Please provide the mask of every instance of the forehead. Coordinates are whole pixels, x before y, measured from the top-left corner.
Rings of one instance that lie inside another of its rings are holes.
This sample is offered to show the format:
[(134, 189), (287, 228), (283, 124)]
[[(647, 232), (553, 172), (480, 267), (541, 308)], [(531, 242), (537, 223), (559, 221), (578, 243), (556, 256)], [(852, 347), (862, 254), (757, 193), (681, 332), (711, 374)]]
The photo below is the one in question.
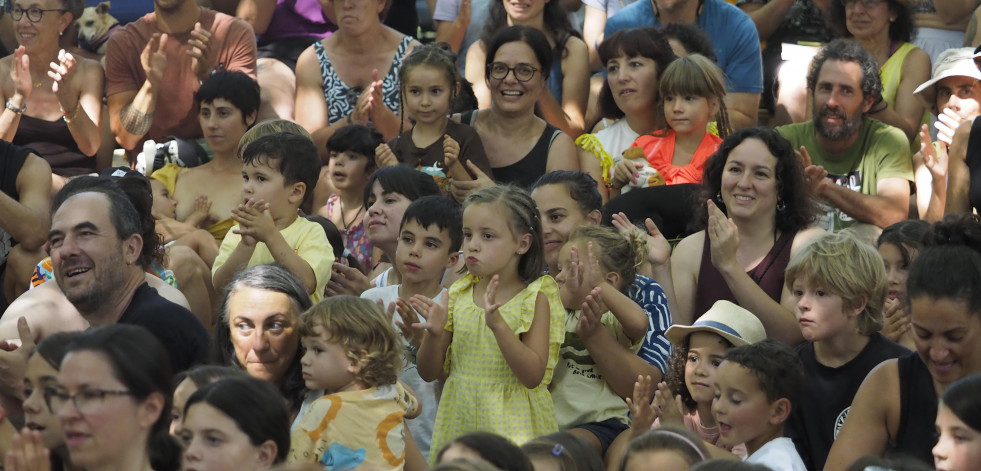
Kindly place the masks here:
[(578, 204), (572, 197), (568, 187), (564, 184), (547, 184), (538, 187), (532, 192), (532, 196), (541, 211), (546, 211), (557, 208), (566, 209), (578, 208)]
[(512, 65), (523, 63), (535, 66), (540, 66), (533, 50), (529, 45), (521, 41), (513, 41), (501, 45), (495, 54), (493, 60), (499, 62), (503, 62)]
[(418, 64), (410, 68), (406, 74), (406, 84), (418, 86), (423, 85), (446, 85), (441, 83), (433, 83), (439, 81), (446, 81), (448, 72), (447, 70), (426, 64)]
[(717, 334), (707, 331), (695, 331), (689, 337), (689, 349), (697, 350), (701, 350), (705, 349), (714, 351), (719, 350), (724, 353), (728, 349), (728, 345), (727, 341)]
[(442, 230), (435, 222), (429, 225), (424, 227), (418, 220), (413, 219), (403, 221), (402, 231), (408, 231), (419, 237), (435, 237), (444, 240), (449, 240), (449, 230), (444, 228)]
[(69, 353), (64, 357), (59, 374), (59, 382), (66, 386), (94, 385), (100, 387), (105, 387), (121, 383), (115, 378), (113, 369), (107, 356), (100, 352), (82, 350)]
[(964, 87), (977, 87), (979, 84), (979, 80), (972, 77), (964, 76), (952, 76), (940, 80), (937, 84), (938, 89), (948, 88), (949, 89), (956, 89)]
[(57, 369), (50, 364), (42, 355), (36, 353), (36, 351), (30, 358), (27, 363), (26, 376), (30, 379), (36, 379), (43, 376), (52, 376), (57, 375)]
[(110, 217), (110, 201), (104, 194), (96, 192), (84, 192), (72, 196), (65, 200), (52, 217), (52, 230), (66, 231), (79, 224), (85, 222), (93, 224), (101, 229), (109, 230), (110, 228), (114, 230)]
[(739, 389), (744, 392), (762, 391), (754, 373), (749, 369), (738, 363), (726, 360), (722, 362), (718, 368), (717, 373), (716, 380), (720, 387)]
[(219, 97), (210, 101), (201, 103), (200, 106), (203, 110), (204, 108), (213, 109), (226, 108), (238, 111), (239, 109), (232, 103), (224, 98)]
[(726, 162), (729, 163), (738, 163), (745, 166), (754, 167), (761, 166), (772, 169), (776, 168), (777, 158), (770, 151), (768, 147), (761, 140), (754, 138), (747, 138), (739, 144), (730, 152)]
[(235, 289), (230, 296), (228, 304), (229, 318), (236, 317), (247, 318), (254, 321), (260, 322), (273, 316), (280, 315), (295, 317), (296, 313), (292, 301), (286, 294), (276, 291), (250, 287), (245, 286)]
[(817, 83), (828, 83), (841, 86), (849, 86), (856, 89), (860, 88), (862, 79), (862, 71), (860, 65), (856, 62), (835, 60), (831, 59), (824, 62), (818, 75)]

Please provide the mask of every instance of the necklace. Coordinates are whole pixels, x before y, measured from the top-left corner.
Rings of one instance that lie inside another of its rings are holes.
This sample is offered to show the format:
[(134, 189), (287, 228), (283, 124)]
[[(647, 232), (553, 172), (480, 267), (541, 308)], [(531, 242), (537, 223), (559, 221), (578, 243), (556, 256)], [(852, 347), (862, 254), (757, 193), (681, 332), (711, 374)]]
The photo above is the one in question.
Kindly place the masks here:
[(345, 211), (343, 201), (338, 197), (338, 202), (340, 207), (341, 213), (341, 220), (344, 230), (347, 231), (349, 230), (349, 226), (353, 224), (362, 213), (364, 210), (364, 206), (362, 205), (355, 214), (349, 223), (345, 218)]

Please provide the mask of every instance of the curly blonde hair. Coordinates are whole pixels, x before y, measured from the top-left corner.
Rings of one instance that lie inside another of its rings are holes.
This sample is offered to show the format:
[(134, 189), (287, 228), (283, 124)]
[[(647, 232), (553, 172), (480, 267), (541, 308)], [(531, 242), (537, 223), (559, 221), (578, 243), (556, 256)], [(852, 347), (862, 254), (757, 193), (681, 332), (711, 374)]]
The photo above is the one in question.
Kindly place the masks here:
[(402, 365), (402, 355), (401, 344), (390, 321), (380, 307), (373, 302), (353, 296), (345, 295), (330, 297), (316, 304), (301, 315), (299, 327), (301, 337), (315, 336), (314, 329), (319, 327), (324, 329), (328, 340), (338, 342), (346, 351), (346, 355), (356, 367), (355, 379), (367, 387), (394, 384)]

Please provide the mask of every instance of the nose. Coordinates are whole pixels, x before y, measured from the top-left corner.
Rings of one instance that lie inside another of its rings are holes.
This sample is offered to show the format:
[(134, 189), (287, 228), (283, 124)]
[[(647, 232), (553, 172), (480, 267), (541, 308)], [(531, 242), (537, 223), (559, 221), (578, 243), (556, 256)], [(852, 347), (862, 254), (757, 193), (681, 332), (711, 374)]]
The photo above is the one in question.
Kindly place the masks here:
[(266, 332), (261, 329), (257, 329), (253, 334), (252, 343), (252, 350), (256, 352), (256, 353), (263, 352), (269, 349), (270, 345), (266, 336)]
[(310, 358), (310, 350), (306, 350), (301, 357), (301, 366), (310, 366), (311, 363)]
[(717, 417), (725, 414), (725, 408), (723, 404), (724, 400), (721, 397), (713, 399), (711, 410), (714, 417)]
[(937, 443), (932, 450), (932, 454), (934, 458), (935, 464), (939, 463), (945, 460), (947, 456), (947, 442), (946, 438), (942, 432), (940, 437)]
[(801, 311), (809, 311), (809, 307), (810, 301), (809, 297), (806, 292), (800, 296), (796, 305), (797, 309)]
[(22, 405), (25, 412), (36, 414), (41, 412), (41, 401), (38, 399), (41, 394), (39, 389), (36, 389), (29, 395), (25, 398)]
[(201, 457), (200, 450), (199, 440), (192, 438), (185, 448), (184, 457), (187, 462), (194, 461), (200, 461)]
[(960, 111), (961, 106), (960, 105), (962, 100), (957, 96), (952, 94), (947, 102), (946, 107), (953, 109), (955, 111)]
[(931, 360), (936, 361), (941, 361), (946, 360), (950, 353), (950, 348), (942, 341), (936, 340), (932, 340), (929, 346), (929, 355)]
[(672, 108), (673, 110), (676, 114), (682, 112), (684, 109), (683, 105), (684, 105), (683, 101), (679, 96), (679, 98), (674, 99)]

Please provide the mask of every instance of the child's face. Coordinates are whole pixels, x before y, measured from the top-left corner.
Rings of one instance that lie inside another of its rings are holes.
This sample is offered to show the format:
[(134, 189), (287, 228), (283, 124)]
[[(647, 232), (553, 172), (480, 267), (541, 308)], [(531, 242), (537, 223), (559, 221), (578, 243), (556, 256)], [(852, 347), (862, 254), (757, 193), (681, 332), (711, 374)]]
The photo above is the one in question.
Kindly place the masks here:
[(539, 186), (531, 194), (538, 207), (542, 224), (546, 265), (557, 268), (560, 250), (567, 241), (570, 234), (575, 228), (582, 225), (593, 224), (582, 211), (578, 203), (571, 196), (565, 184), (551, 184)]
[(25, 426), (39, 432), (45, 447), (51, 449), (59, 448), (65, 444), (65, 439), (59, 419), (55, 412), (50, 408), (45, 397), (45, 388), (58, 387), (58, 370), (45, 360), (42, 355), (35, 353), (28, 360), (24, 377), (24, 393), (25, 397), (23, 403)]
[(675, 450), (667, 449), (662, 449), (658, 450), (647, 450), (631, 454), (626, 463), (624, 471), (645, 471), (649, 470), (668, 471), (685, 471), (689, 469), (691, 465), (681, 453)]
[[(248, 129), (247, 125), (240, 109), (223, 98), (217, 98), (213, 101), (208, 103), (201, 103), (199, 111), (199, 121), (204, 137), (214, 152), (218, 154), (235, 153), (238, 148), (240, 139)], [(254, 120), (255, 116), (249, 116), (250, 120)]]
[(197, 402), (190, 407), (179, 437), (185, 447), (183, 468), (204, 471), (230, 471), (248, 469), (264, 469), (272, 464), (275, 459), (274, 447), (255, 446), (249, 437), (232, 418), (219, 409), (205, 402)]
[(454, 264), (458, 257), (457, 252), (449, 252), (450, 238), (447, 229), (440, 229), (436, 224), (432, 224), (428, 227), (424, 227), (415, 220), (405, 221), (401, 231), (396, 252), (396, 264), (404, 282), (415, 283), (441, 279), (445, 269)]
[(688, 353), (685, 365), (685, 383), (690, 395), (696, 403), (710, 405), (714, 399), (717, 369), (722, 362), (726, 352), (729, 348), (729, 343), (716, 333), (700, 331), (692, 333), (689, 337), (689, 344)]
[(449, 81), (446, 71), (438, 68), (425, 65), (416, 65), (406, 75), (406, 81), (403, 85), (405, 103), (408, 114), (419, 124), (425, 125), (439, 123), (445, 121), (451, 105), (450, 98), (453, 85)]
[(369, 163), (368, 158), (364, 155), (349, 151), (347, 152), (331, 152), (328, 166), (328, 170), (332, 183), (337, 190), (341, 192), (345, 192), (349, 191), (361, 195), (370, 176), (366, 169)]
[(406, 209), (412, 201), (398, 193), (385, 191), (377, 180), (373, 183), (369, 199), (365, 203), (368, 208), (364, 221), (367, 235), (370, 242), (377, 247), (392, 244), (397, 241), (400, 230), (401, 221)]
[(298, 183), (289, 185), (285, 184), (285, 178), (278, 168), (269, 166), (278, 164), (266, 158), (253, 160), (252, 164), (242, 165), (243, 184), (242, 188), (243, 202), (250, 200), (265, 201), (269, 206), (269, 211), (275, 219), (296, 213), (296, 209), (302, 201), (303, 191)]
[(166, 217), (171, 218), (176, 218), (175, 210), (176, 204), (170, 195), (164, 184), (154, 179), (150, 179), (153, 199), (152, 210), (156, 218)]
[(793, 284), (791, 292), (796, 301), (795, 314), (802, 334), (807, 341), (816, 342), (830, 339), (847, 332), (854, 332), (857, 327), (854, 321), (862, 310), (862, 306), (854, 307), (846, 306), (842, 297), (833, 293), (822, 287), (815, 286), (806, 280), (798, 279)]
[(327, 336), (326, 329), (321, 326), (316, 326), (313, 330), (314, 335), (301, 337), (301, 344), (305, 350), (301, 359), (302, 375), (306, 388), (312, 390), (323, 389), (331, 393), (361, 389), (354, 375), (357, 371), (356, 366), (347, 355), (347, 351), (338, 343)]
[(937, 471), (966, 471), (976, 469), (981, 462), (981, 432), (963, 423), (946, 405), (941, 402), (939, 406), (936, 422), (936, 427), (940, 436), (938, 441), (933, 450), (934, 462)]
[(514, 235), (509, 224), (511, 218), (500, 205), (489, 203), (476, 203), (467, 206), (463, 214), (463, 248), (466, 264), (470, 272), (480, 277), (489, 277), (495, 274), (510, 275), (512, 270), (516, 275), (519, 258), (530, 248), (532, 234)]
[(171, 415), (172, 419), (170, 427), (170, 431), (171, 435), (178, 436), (183, 423), (183, 416), (186, 403), (192, 394), (199, 388), (190, 378), (184, 378), (175, 389), (173, 395), (173, 401)]
[[(888, 285), (888, 298), (903, 301), (906, 295), (906, 282), (908, 275), (908, 265), (904, 262), (902, 254), (899, 247), (892, 243), (882, 243), (877, 249), (884, 262), (886, 270)], [(906, 246), (907, 251), (912, 259), (916, 254), (916, 250)]]
[(669, 125), (676, 133), (683, 134), (693, 132), (705, 132), (707, 124), (717, 112), (718, 104), (716, 100), (709, 100), (704, 97), (692, 95), (665, 95), (664, 100), (664, 113)]
[(719, 367), (716, 374), (715, 398), (712, 407), (713, 415), (719, 426), (721, 444), (728, 448), (744, 442), (749, 452), (754, 452), (771, 439), (776, 424), (771, 424), (771, 418), (774, 414), (774, 403), (770, 403), (755, 374), (750, 370), (737, 363), (725, 360)]

